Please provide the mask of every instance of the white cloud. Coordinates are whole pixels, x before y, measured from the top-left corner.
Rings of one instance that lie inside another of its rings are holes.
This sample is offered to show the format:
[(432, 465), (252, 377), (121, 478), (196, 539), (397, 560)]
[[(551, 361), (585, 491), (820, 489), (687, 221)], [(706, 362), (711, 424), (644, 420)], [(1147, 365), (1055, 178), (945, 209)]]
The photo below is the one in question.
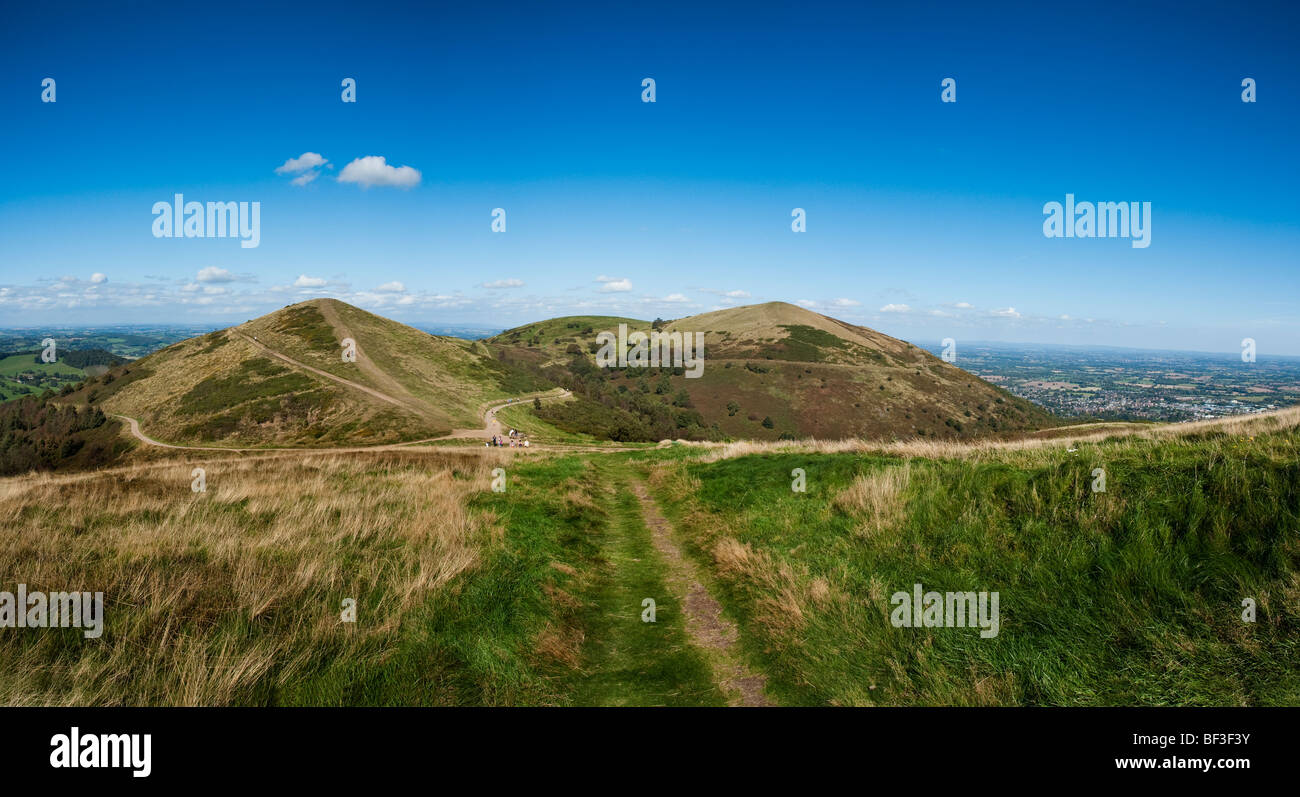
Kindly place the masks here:
[(90, 278), (90, 282), (93, 284), (101, 284), (107, 281), (107, 278), (105, 274), (99, 272), (93, 273)]
[(816, 302), (812, 300), (805, 299), (801, 299), (795, 303), (806, 308), (811, 308), (816, 306)]
[(421, 172), (409, 166), (394, 167), (387, 164), (386, 159), (382, 156), (366, 156), (354, 160), (345, 166), (338, 177), (338, 182), (355, 183), (365, 188), (377, 186), (395, 187), (409, 189), (419, 184), (421, 180)]
[(319, 176), (321, 167), (329, 165), (329, 162), (318, 153), (310, 152), (304, 152), (300, 157), (290, 159), (275, 170), (278, 175), (293, 174), (298, 175), (290, 182), (296, 186), (304, 186), (312, 182)]
[(992, 310), (991, 314), (999, 317), (1020, 318), (1021, 314), (1016, 311), (1013, 307), (1007, 307), (1009, 308)]
[(632, 290), (632, 283), (627, 278), (614, 278), (603, 275), (596, 277), (597, 282), (604, 283), (600, 291), (605, 293), (614, 292), (626, 292)]
[(733, 290), (725, 293), (724, 295), (729, 298), (750, 298), (751, 294), (747, 291), (741, 290)]
[(974, 306), (969, 303), (965, 302), (957, 302), (952, 306), (959, 309), (970, 309)]
[(672, 303), (684, 303), (689, 301), (687, 297), (680, 293), (673, 293), (663, 298), (662, 301)]
[(911, 307), (906, 304), (899, 304), (889, 303), (880, 308), (879, 312), (890, 313), (906, 313), (911, 312)]
[(197, 282), (208, 283), (222, 283), (235, 282), (237, 278), (229, 271), (223, 268), (213, 266), (209, 266), (199, 270), (197, 277)]
[(284, 164), (274, 170), (278, 174), (297, 174), (318, 168), (328, 163), (320, 154), (312, 152), (304, 152), (301, 156), (287, 160)]
[(846, 298), (838, 298), (833, 300), (832, 304), (837, 307), (853, 307), (860, 306), (861, 302)]
[(391, 293), (401, 293), (406, 291), (405, 287), (403, 283), (399, 281), (390, 281), (392, 282), (384, 283), (376, 288), (376, 292)]
[(294, 282), (292, 286), (300, 288), (314, 288), (326, 286), (327, 281), (322, 278), (310, 277), (302, 273)]
[(505, 289), (510, 288), (523, 287), (525, 283), (521, 280), (513, 278), (506, 278), (482, 283), (480, 287), (488, 289)]

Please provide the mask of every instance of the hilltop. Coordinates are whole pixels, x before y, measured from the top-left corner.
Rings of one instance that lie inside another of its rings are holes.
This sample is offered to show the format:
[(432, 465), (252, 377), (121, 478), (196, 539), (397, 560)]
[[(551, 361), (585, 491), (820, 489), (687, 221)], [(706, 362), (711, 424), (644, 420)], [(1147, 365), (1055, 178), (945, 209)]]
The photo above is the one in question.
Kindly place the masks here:
[[(480, 405), (491, 399), (544, 386), (536, 378), (499, 362), (484, 344), (429, 334), (332, 299), (316, 299), (289, 306), (246, 323), (178, 343), (88, 381), (64, 400), (97, 404), (107, 412), (136, 418), (152, 437), (175, 443), (327, 445), (396, 442), (444, 436), (457, 427), (482, 426)], [(343, 341), (355, 341), (356, 362), (343, 361)]]
[(658, 324), (664, 332), (704, 332), (705, 366), (701, 378), (687, 379), (681, 369), (595, 368), (596, 334), (626, 324), (629, 330), (651, 331), (654, 322), (609, 316), (579, 316), (558, 318), (505, 331), (487, 341), (512, 362), (528, 363), (585, 398), (542, 410), (541, 417), (565, 428), (602, 426), (605, 432), (670, 437), (777, 439), (781, 437), (907, 437), (962, 438), (1042, 428), (1056, 423), (1049, 413), (909, 343), (784, 302), (773, 302), (701, 314)]

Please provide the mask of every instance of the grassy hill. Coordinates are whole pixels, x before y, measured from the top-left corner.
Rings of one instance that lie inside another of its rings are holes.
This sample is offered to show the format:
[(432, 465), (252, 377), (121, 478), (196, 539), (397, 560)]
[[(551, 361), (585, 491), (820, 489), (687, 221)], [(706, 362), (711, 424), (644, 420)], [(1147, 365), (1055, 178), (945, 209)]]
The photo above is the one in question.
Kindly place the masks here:
[[(19, 574), (32, 590), (85, 584), (106, 592), (105, 633), (92, 643), (76, 628), (0, 635), (0, 701), (8, 705), (711, 705), (736, 702), (735, 659), (755, 675), (748, 685), (770, 703), (796, 705), (1295, 705), (1300, 702), (1300, 409), (1273, 416), (1006, 445), (955, 442), (685, 445), (618, 453), (553, 454), (496, 449), (177, 455), (96, 472), (0, 478), (0, 574)], [(1000, 633), (989, 639), (968, 628), (896, 628), (889, 622), (890, 594), (919, 582), (927, 589), (1000, 592)], [(733, 634), (698, 635), (700, 611), (716, 599)], [(207, 492), (190, 491), (193, 466), (208, 468)], [(1090, 491), (1096, 466), (1107, 469), (1107, 492)], [(807, 492), (790, 489), (795, 467), (807, 472)], [(1258, 604), (1256, 623), (1240, 617), (1245, 597)], [(657, 621), (643, 622), (645, 597), (656, 600)], [(666, 527), (644, 514), (647, 501), (669, 518)], [(356, 622), (340, 621), (347, 599), (356, 600)], [(505, 468), (508, 490), (492, 490), (497, 468)]]
[[(436, 437), (457, 428), (481, 427), (481, 405), (487, 400), (550, 386), (533, 375), (499, 362), (484, 344), (431, 335), (328, 298), (295, 304), (245, 324), (183, 341), (90, 380), (64, 400), (74, 403), (95, 403), (108, 412), (136, 418), (150, 437), (172, 443), (332, 445), (395, 442)], [(344, 362), (342, 343), (347, 338), (356, 342), (356, 362)]]
[(630, 330), (651, 331), (652, 322), (601, 316), (564, 317), (509, 330), (489, 340), (511, 360), (536, 365), (589, 401), (556, 406), (540, 413), (546, 420), (576, 431), (608, 431), (635, 424), (640, 416), (645, 434), (669, 437), (776, 439), (780, 438), (907, 437), (960, 439), (1042, 428), (1055, 422), (1050, 414), (906, 342), (785, 303), (776, 302), (716, 311), (663, 324), (665, 332), (704, 332), (705, 364), (701, 378), (687, 378), (681, 368), (595, 369), (596, 334), (626, 323)]

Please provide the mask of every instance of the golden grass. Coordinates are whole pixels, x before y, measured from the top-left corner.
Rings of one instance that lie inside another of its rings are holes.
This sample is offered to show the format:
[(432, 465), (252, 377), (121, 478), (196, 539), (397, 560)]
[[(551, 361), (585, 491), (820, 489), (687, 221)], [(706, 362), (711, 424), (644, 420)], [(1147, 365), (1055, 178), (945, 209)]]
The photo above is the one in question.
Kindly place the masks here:
[[(82, 640), (78, 631), (0, 632), (0, 704), (114, 705), (127, 693), (147, 703), (218, 706), (247, 699), (247, 691), (273, 671), (277, 684), (289, 683), (321, 649), (358, 653), (363, 642), (372, 653), (394, 641), (405, 614), (476, 566), (492, 539), (491, 516), (469, 514), (466, 497), (488, 489), (496, 457), (390, 451), (365, 454), (329, 454), (153, 462), (87, 474), (26, 476), (0, 481), (0, 589), (13, 590), (20, 581), (31, 589), (103, 591), (106, 631), (99, 640)], [(191, 469), (197, 465), (207, 469), (207, 492), (191, 492)], [(358, 623), (340, 621), (342, 600), (358, 599)]]
[(721, 537), (713, 548), (713, 555), (718, 576), (729, 583), (743, 583), (756, 594), (753, 622), (762, 626), (771, 638), (793, 643), (797, 633), (806, 623), (804, 603), (815, 598), (803, 590), (796, 574), (789, 565), (775, 560), (768, 552), (758, 551), (732, 537)]
[(880, 531), (892, 525), (902, 518), (904, 507), (903, 494), (910, 482), (911, 470), (909, 465), (894, 468), (888, 468), (859, 476), (838, 494), (833, 501), (834, 506), (847, 514), (862, 517), (864, 524), (857, 532), (860, 536), (873, 537)]
[(1010, 440), (980, 440), (967, 442), (917, 439), (886, 441), (857, 439), (780, 441), (740, 441), (722, 444), (696, 441), (675, 441), (680, 444), (699, 448), (706, 451), (700, 458), (701, 463), (757, 454), (778, 453), (871, 453), (933, 459), (969, 459), (994, 458), (1007, 452), (1027, 452), (1056, 451), (1080, 443), (1091, 443), (1113, 438), (1156, 441), (1177, 439), (1209, 432), (1217, 432), (1232, 436), (1251, 436), (1300, 427), (1300, 407), (1292, 407), (1272, 412), (1184, 423), (1118, 428), (1110, 424), (1099, 424), (1101, 431), (1089, 431), (1089, 425), (1080, 425), (1075, 436), (1055, 438), (1026, 438)]

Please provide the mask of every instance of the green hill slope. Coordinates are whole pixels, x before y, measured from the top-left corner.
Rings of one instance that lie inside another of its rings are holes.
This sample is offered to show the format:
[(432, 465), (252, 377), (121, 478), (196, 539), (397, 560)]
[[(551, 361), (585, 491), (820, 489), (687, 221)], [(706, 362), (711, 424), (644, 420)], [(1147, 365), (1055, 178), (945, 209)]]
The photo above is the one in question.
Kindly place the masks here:
[(609, 317), (567, 317), (509, 330), (489, 340), (509, 359), (549, 370), (587, 400), (543, 410), (546, 419), (579, 430), (585, 424), (656, 437), (722, 437), (773, 439), (783, 436), (829, 438), (931, 437), (955, 439), (1042, 428), (1056, 423), (1052, 415), (906, 342), (785, 303), (776, 302), (711, 312), (664, 324), (663, 331), (704, 333), (706, 363), (700, 378), (687, 378), (681, 368), (595, 369), (596, 334), (627, 323), (629, 330), (651, 331), (651, 322)]
[[(137, 418), (148, 436), (171, 443), (333, 445), (396, 442), (440, 436), (454, 429), (482, 426), (481, 405), (488, 400), (549, 385), (501, 362), (482, 344), (434, 336), (328, 298), (295, 304), (244, 324), (178, 343), (88, 382), (65, 400), (98, 403), (105, 411)], [(355, 341), (356, 362), (344, 362), (342, 342)]]
[[(1135, 436), (1009, 451), (937, 445), (933, 459), (916, 443), (905, 454), (788, 450), (676, 465), (656, 474), (657, 493), (695, 559), (716, 581), (719, 596), (740, 625), (743, 646), (769, 676), (769, 693), (785, 704), (824, 705), (1297, 705), (1300, 692), (1300, 412), (1291, 412), (1151, 439)], [(918, 583), (927, 592), (998, 592), (998, 633), (983, 637), (979, 627), (898, 627), (892, 621), (895, 593), (911, 594)], [(791, 470), (806, 472), (806, 493), (791, 490)], [(1105, 470), (1105, 491), (1094, 491), (1097, 467)], [(1254, 607), (1253, 622), (1243, 617), (1248, 599)]]

